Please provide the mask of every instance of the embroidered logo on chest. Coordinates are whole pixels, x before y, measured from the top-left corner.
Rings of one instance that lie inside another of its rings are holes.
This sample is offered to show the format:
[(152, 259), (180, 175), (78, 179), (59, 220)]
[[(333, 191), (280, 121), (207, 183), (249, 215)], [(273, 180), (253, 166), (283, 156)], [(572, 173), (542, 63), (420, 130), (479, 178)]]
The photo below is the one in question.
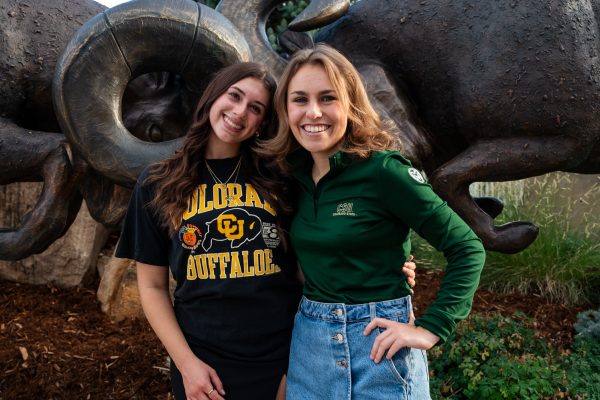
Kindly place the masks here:
[(349, 202), (344, 202), (346, 203), (341, 203), (337, 205), (336, 211), (331, 215), (334, 216), (356, 216), (356, 215), (353, 210), (353, 203)]

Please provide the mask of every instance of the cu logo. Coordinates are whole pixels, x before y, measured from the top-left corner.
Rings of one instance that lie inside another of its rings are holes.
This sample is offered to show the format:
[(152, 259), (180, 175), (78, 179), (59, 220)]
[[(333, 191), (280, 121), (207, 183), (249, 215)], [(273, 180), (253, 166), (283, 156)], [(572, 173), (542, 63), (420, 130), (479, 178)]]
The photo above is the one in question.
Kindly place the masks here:
[(253, 241), (262, 231), (262, 223), (259, 217), (249, 213), (245, 209), (239, 208), (233, 208), (223, 212), (211, 221), (206, 222), (206, 231), (203, 236), (202, 247), (207, 253), (212, 247), (213, 241), (222, 242), (230, 242), (231, 249), (238, 248), (245, 243)]
[(217, 219), (217, 227), (218, 231), (222, 234), (228, 239), (232, 240), (236, 239), (240, 239), (244, 234), (244, 220), (239, 220), (232, 214), (221, 214)]

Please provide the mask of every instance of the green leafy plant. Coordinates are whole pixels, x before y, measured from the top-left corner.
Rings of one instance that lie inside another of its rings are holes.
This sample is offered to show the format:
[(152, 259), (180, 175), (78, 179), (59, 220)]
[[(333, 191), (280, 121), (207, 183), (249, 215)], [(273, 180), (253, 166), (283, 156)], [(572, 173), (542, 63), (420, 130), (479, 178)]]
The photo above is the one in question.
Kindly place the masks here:
[(572, 393), (579, 395), (583, 398), (596, 399), (600, 399), (600, 309), (598, 310), (590, 310), (579, 313), (574, 327), (576, 334), (572, 352), (565, 362), (569, 384)]
[(551, 350), (543, 341), (536, 340), (533, 330), (528, 327), (532, 323), (521, 314), (516, 314), (514, 319), (498, 316), (487, 318), (474, 315), (460, 325), (456, 333), (444, 344), (429, 351), (431, 378), (431, 390), (433, 398), (474, 399), (537, 399), (550, 398), (566, 391), (564, 371)]
[(433, 399), (532, 399), (559, 399), (600, 400), (600, 342), (596, 337), (581, 334), (596, 324), (596, 312), (581, 313), (574, 328), (578, 333), (571, 350), (558, 351), (535, 337), (531, 320), (519, 313), (515, 313), (511, 318), (494, 315), (487, 317), (473, 315), (463, 322), (445, 344), (428, 351), (431, 380), (431, 394)]

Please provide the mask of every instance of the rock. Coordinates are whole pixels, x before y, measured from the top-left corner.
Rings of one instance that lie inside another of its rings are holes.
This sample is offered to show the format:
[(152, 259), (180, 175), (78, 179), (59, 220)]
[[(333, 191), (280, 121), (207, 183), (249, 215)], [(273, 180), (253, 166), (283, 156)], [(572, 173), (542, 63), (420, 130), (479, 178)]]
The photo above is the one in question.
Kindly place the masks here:
[(102, 270), (100, 283), (97, 294), (98, 300), (100, 301), (102, 311), (108, 314), (113, 320), (120, 321), (127, 318), (138, 318), (143, 317), (143, 311), (140, 304), (136, 278), (135, 263), (133, 260), (123, 259), (113, 257), (102, 256), (102, 261), (99, 261), (99, 265), (103, 265)]
[[(119, 321), (129, 318), (145, 318), (139, 297), (135, 261), (126, 259), (121, 259), (114, 256), (114, 249), (110, 251), (113, 256), (101, 255), (98, 262), (98, 268), (101, 278), (97, 294), (98, 300), (100, 301), (102, 310), (109, 315), (112, 320)], [(175, 281), (170, 277), (170, 287), (171, 299), (175, 286)]]

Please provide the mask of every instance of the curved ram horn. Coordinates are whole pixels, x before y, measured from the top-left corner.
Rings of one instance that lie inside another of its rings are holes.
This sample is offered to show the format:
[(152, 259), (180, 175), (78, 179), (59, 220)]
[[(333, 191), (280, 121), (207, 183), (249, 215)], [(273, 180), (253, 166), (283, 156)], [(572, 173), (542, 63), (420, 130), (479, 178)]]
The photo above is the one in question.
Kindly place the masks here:
[(245, 37), (250, 47), (254, 61), (261, 63), (270, 68), (273, 74), (278, 77), (280, 76), (287, 62), (272, 49), (266, 34), (266, 23), (269, 16), (273, 9), (278, 5), (284, 2), (284, 0), (253, 0), (241, 1), (221, 0), (216, 9), (216, 10), (229, 19)]
[(293, 31), (307, 31), (322, 27), (338, 19), (342, 16), (346, 14), (350, 6), (349, 0), (312, 0), (308, 6), (291, 22), (288, 24), (288, 28)]
[(169, 156), (181, 145), (181, 139), (159, 143), (144, 142), (131, 135), (121, 121), (121, 100), (128, 82), (139, 75), (154, 71), (168, 71), (182, 75), (188, 86), (197, 90), (202, 87), (206, 77), (223, 66), (251, 59), (249, 47), (243, 37), (227, 19), (210, 8), (190, 0), (134, 0), (105, 11), (84, 24), (67, 46), (57, 64), (53, 85), (54, 104), (60, 125), (68, 139), (92, 167), (108, 178), (122, 185), (132, 186), (140, 172), (149, 164)]

